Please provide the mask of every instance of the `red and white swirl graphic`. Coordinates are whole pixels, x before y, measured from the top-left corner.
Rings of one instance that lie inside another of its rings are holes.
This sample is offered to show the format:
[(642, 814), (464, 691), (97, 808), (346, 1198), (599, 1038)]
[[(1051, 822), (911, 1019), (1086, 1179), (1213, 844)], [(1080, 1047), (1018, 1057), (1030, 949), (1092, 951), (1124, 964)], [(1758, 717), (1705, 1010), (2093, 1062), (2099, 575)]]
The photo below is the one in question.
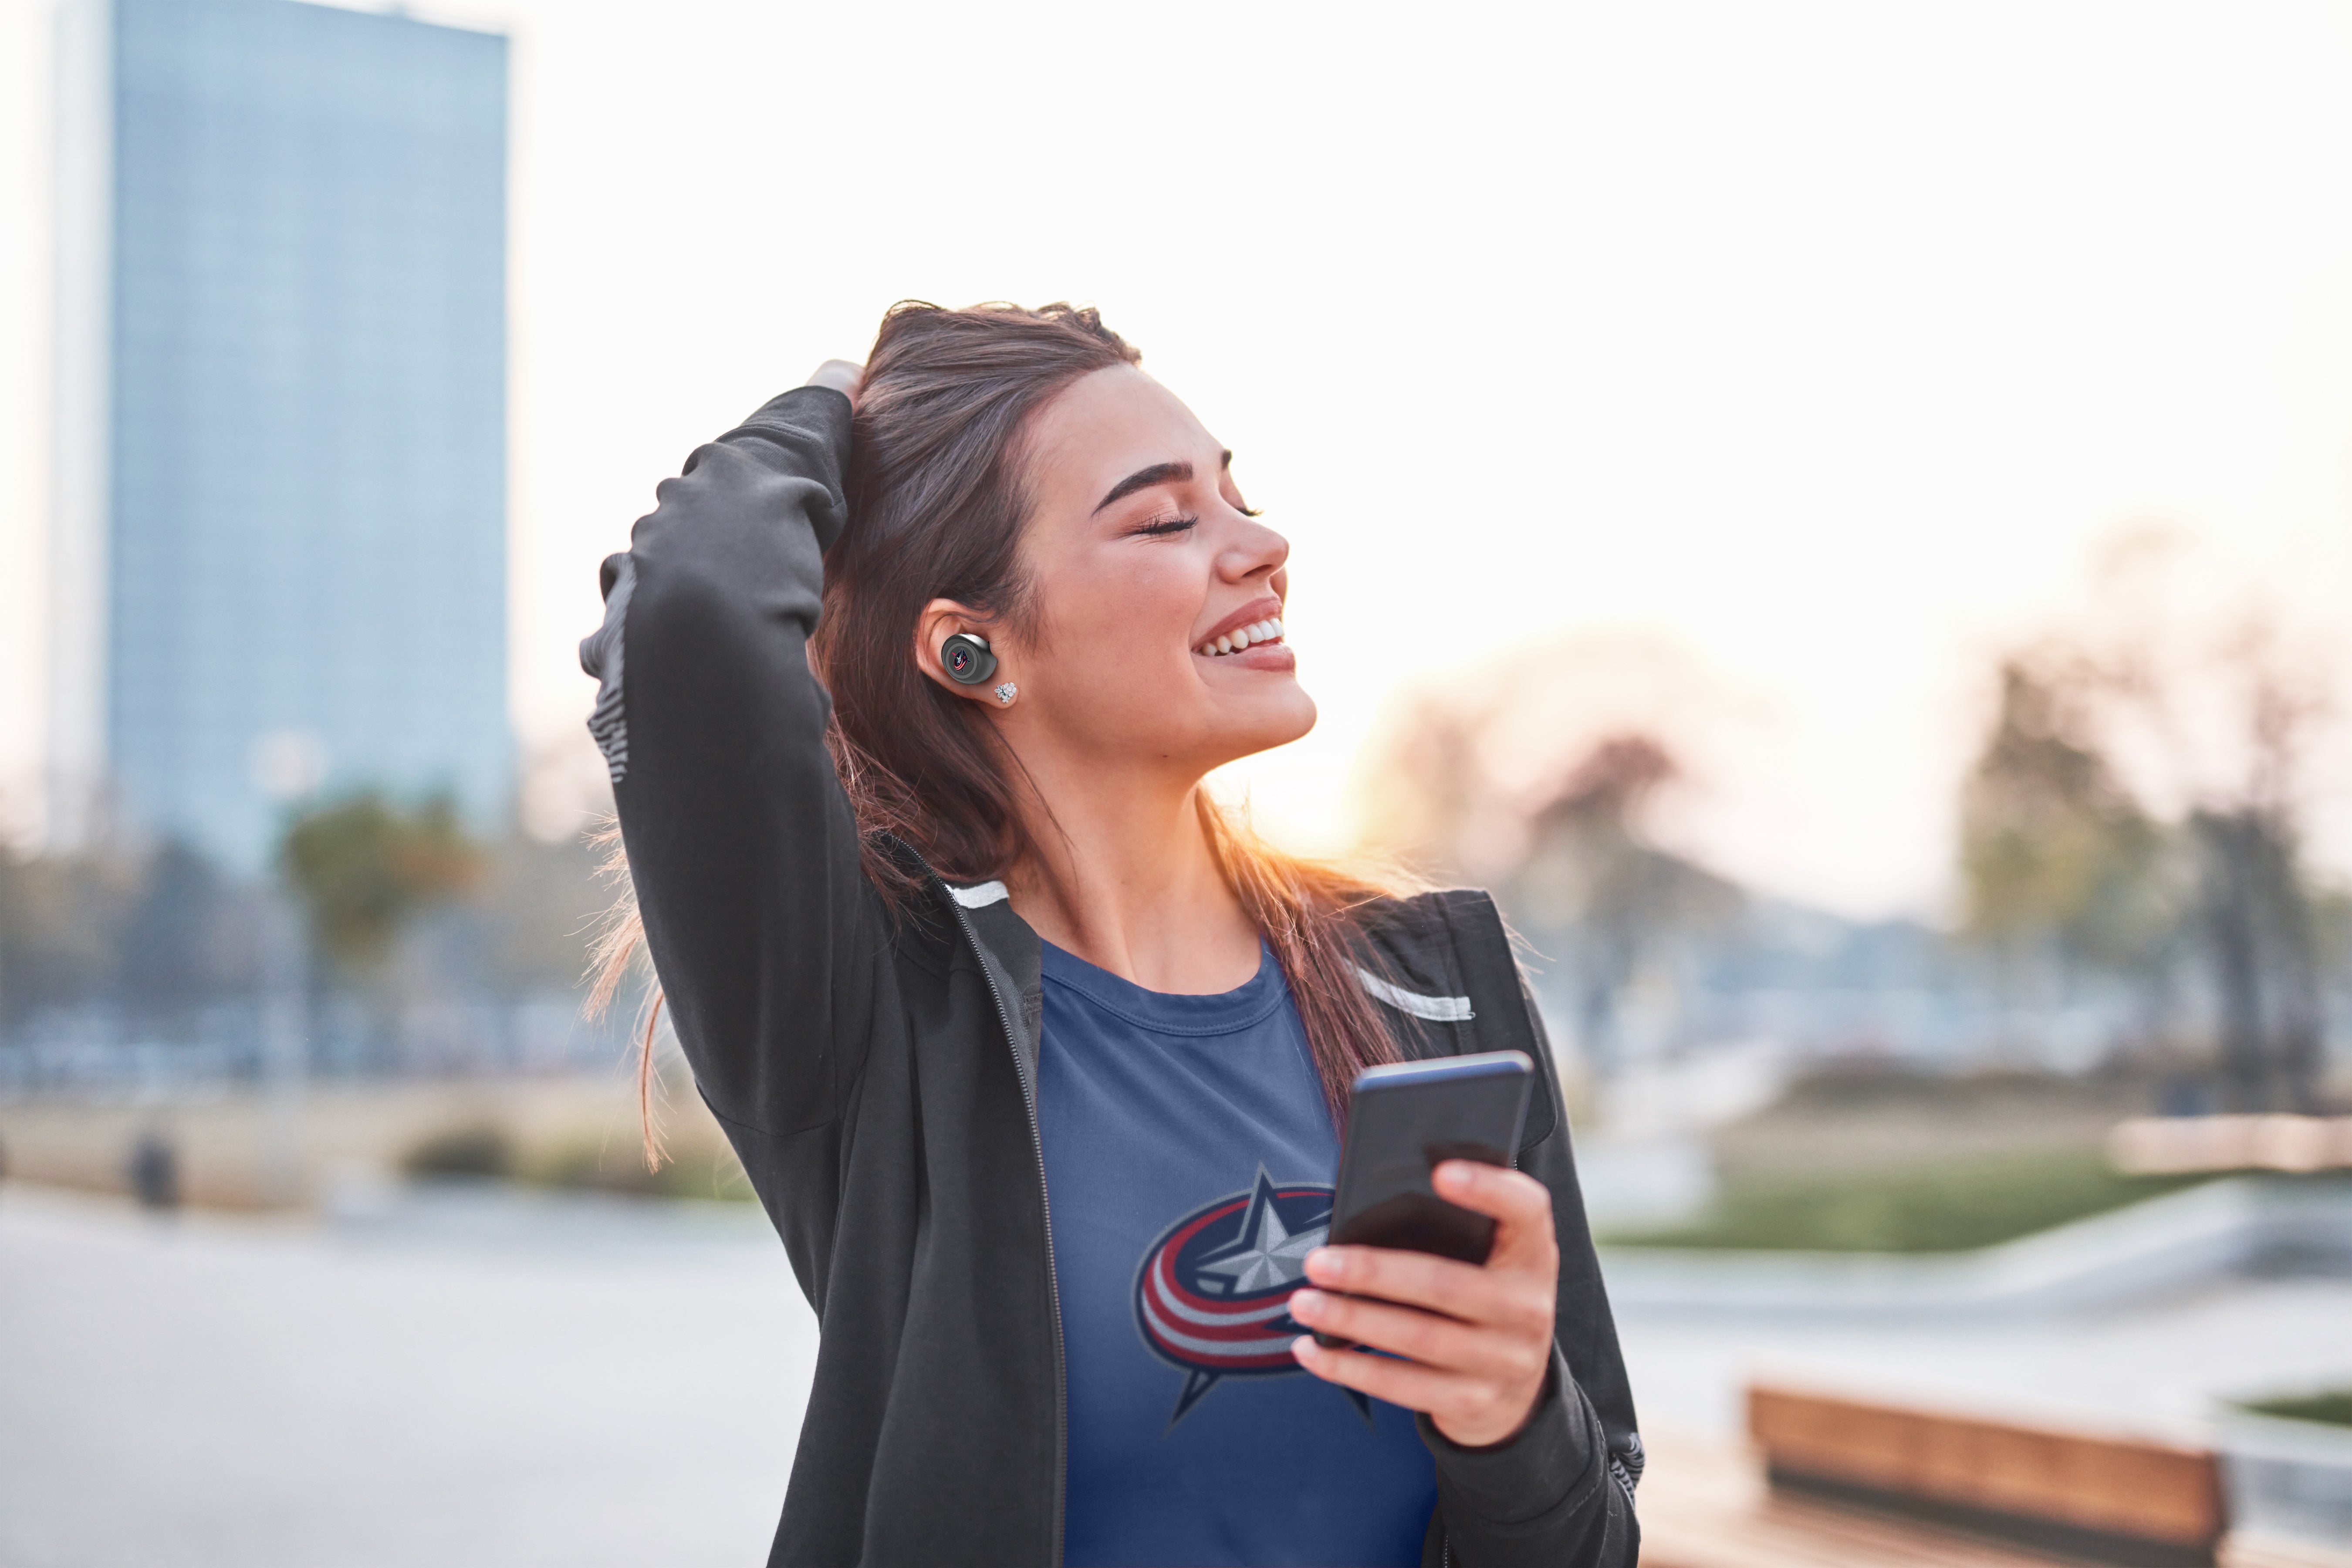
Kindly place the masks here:
[(1146, 1252), (1137, 1275), (1134, 1295), (1138, 1329), (1153, 1353), (1188, 1374), (1170, 1426), (1182, 1417), (1216, 1383), (1228, 1376), (1266, 1376), (1301, 1371), (1288, 1348), (1303, 1329), (1288, 1316), (1289, 1296), (1305, 1284), (1304, 1258), (1326, 1241), (1333, 1199), (1330, 1186), (1307, 1184), (1276, 1184), (1261, 1168), (1252, 1189), (1226, 1196), (1177, 1221)]

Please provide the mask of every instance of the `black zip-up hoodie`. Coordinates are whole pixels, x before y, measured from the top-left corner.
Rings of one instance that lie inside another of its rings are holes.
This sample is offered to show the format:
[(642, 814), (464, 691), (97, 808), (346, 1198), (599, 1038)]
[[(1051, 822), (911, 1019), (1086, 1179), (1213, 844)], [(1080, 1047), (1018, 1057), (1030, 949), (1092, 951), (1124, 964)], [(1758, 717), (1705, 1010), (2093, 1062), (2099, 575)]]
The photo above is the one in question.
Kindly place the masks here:
[[(651, 953), (699, 1091), (731, 1139), (818, 1317), (823, 1339), (772, 1564), (1060, 1564), (1066, 1433), (1064, 1363), (1035, 1103), (1040, 940), (1009, 906), (942, 883), (903, 845), (892, 848), (930, 883), (931, 908), (895, 918), (861, 869), (859, 831), (824, 743), (830, 700), (808, 668), (804, 643), (819, 615), (824, 552), (844, 529), (852, 407), (840, 392), (807, 386), (780, 396), (690, 458), (603, 573), (606, 620), (581, 651), (601, 689), (591, 727), (605, 754)], [(1553, 1376), (1526, 1428), (1493, 1448), (1463, 1449), (1421, 1421), (1439, 1481), (1423, 1561), (1476, 1568), (1631, 1568), (1638, 1551), (1633, 1497), (1643, 1455), (1625, 1376), (1585, 1220), (1551, 1057), (1492, 904), (1482, 893), (1452, 891), (1386, 902), (1367, 912), (1369, 981), (1411, 1056), (1521, 1048), (1544, 1068), (1518, 1163), (1551, 1190), (1561, 1256)]]

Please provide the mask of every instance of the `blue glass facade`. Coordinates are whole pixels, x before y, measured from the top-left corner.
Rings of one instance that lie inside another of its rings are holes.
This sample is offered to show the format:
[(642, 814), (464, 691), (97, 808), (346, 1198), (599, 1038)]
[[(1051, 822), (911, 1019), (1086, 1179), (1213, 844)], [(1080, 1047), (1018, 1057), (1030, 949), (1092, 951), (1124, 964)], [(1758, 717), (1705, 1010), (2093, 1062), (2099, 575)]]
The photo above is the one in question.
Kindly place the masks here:
[(104, 679), (106, 768), (123, 819), (145, 832), (184, 839), (243, 871), (265, 866), (292, 802), (371, 785), (402, 796), (447, 791), (486, 826), (507, 811), (513, 759), (507, 705), (505, 462), (507, 40), (500, 37), (281, 0), (111, 0), (112, 220)]

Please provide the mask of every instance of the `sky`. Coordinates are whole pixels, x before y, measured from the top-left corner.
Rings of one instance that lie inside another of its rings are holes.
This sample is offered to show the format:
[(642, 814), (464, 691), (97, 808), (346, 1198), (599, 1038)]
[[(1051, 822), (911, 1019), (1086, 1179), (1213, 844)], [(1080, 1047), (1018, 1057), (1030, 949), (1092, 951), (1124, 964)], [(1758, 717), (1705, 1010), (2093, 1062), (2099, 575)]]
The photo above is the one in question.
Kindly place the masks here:
[[(579, 753), (592, 690), (572, 649), (596, 619), (595, 567), (689, 450), (829, 356), (858, 357), (894, 299), (1092, 301), (1233, 450), (1246, 493), (1293, 542), (1289, 634), (1323, 719), (1307, 740), (1231, 770), (1265, 826), (1307, 847), (1344, 843), (1365, 744), (1401, 683), (1475, 689), (1505, 649), (1546, 647), (1612, 725), (1653, 719), (1694, 758), (1675, 842), (1761, 889), (1856, 915), (1949, 912), (1956, 789), (1985, 722), (1999, 651), (2083, 614), (2101, 552), (2132, 531), (2165, 530), (2207, 607), (2252, 606), (2298, 632), (2352, 698), (2352, 663), (2329, 638), (2352, 580), (2352, 8), (2338, 5), (1834, 4), (1460, 6), (783, 6), (720, 1), (450, 0), (412, 13), (513, 37), (510, 545), (513, 711), (524, 744)], [(21, 823), (41, 749), (47, 465), (49, 3), (0, 4), (0, 787)], [(2352, 869), (2352, 835), (2326, 830), (2321, 858)]]

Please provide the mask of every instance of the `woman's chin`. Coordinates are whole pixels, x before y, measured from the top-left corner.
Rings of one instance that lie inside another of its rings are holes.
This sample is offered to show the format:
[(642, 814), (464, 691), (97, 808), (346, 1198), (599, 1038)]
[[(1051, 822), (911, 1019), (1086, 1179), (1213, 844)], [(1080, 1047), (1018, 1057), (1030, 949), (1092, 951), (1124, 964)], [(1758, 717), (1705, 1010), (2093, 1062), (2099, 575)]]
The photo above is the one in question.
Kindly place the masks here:
[(1255, 693), (1249, 700), (1218, 705), (1225, 710), (1221, 726), (1231, 738), (1230, 756), (1235, 759), (1269, 750), (1297, 741), (1311, 731), (1318, 717), (1315, 701), (1294, 679), (1285, 678), (1278, 689)]

